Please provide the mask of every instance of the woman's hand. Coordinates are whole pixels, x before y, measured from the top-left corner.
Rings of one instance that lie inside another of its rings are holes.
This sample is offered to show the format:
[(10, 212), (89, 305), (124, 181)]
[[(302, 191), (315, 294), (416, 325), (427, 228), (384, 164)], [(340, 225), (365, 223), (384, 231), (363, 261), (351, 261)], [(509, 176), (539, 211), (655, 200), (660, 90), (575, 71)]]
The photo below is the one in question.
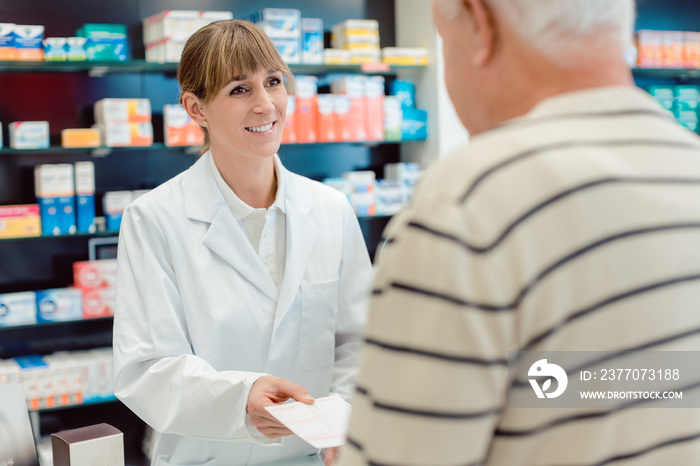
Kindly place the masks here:
[(246, 408), (249, 415), (251, 424), (266, 437), (272, 439), (292, 435), (291, 431), (285, 427), (268, 412), (264, 407), (282, 403), (291, 398), (297, 401), (312, 405), (315, 400), (304, 387), (293, 383), (285, 379), (269, 376), (263, 376), (254, 383), (250, 391)]

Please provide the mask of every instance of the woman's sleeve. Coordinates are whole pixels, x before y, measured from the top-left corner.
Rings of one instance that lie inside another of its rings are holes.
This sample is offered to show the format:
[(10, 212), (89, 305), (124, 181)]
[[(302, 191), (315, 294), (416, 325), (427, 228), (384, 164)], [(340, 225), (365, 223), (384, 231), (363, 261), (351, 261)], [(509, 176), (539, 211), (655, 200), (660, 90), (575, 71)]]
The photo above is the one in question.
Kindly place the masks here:
[(368, 303), (373, 276), (372, 266), (364, 239), (355, 213), (347, 200), (343, 198), (342, 213), (344, 229), (341, 262), (339, 276), (338, 311), (336, 330), (335, 363), (331, 391), (338, 394), (348, 401), (354, 392), (360, 348), (362, 343)]
[(248, 441), (266, 444), (276, 442), (265, 439), (246, 422), (246, 408), (248, 395), (253, 383), (264, 374), (233, 371), (217, 371), (204, 360), (194, 355), (176, 278), (170, 258), (166, 228), (160, 227), (146, 207), (132, 205), (126, 209), (122, 220), (118, 250), (117, 300), (114, 321), (113, 349), (114, 353), (114, 394), (138, 416), (159, 432), (219, 441)]

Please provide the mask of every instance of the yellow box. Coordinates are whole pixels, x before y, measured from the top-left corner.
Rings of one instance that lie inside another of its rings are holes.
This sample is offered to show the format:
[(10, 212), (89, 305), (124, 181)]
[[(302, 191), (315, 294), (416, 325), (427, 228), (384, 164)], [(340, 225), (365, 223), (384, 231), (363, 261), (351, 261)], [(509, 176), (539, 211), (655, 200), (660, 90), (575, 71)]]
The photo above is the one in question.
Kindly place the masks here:
[(92, 128), (78, 128), (76, 129), (65, 129), (61, 131), (61, 143), (62, 147), (69, 148), (100, 147), (100, 133), (98, 129)]
[(18, 205), (0, 206), (0, 239), (28, 237), (36, 237), (41, 235), (40, 209), (37, 204), (29, 205)]

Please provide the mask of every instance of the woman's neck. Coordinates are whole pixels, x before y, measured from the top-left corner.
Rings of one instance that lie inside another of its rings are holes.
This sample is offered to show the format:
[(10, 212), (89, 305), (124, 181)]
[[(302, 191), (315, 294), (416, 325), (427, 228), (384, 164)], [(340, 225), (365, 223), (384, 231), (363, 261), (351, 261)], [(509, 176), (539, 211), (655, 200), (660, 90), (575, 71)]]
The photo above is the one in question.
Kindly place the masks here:
[(214, 161), (224, 181), (243, 202), (254, 208), (269, 208), (274, 202), (276, 197), (277, 183), (273, 157), (262, 159), (255, 158), (245, 159), (238, 158), (234, 160), (226, 157), (218, 157), (214, 154)]

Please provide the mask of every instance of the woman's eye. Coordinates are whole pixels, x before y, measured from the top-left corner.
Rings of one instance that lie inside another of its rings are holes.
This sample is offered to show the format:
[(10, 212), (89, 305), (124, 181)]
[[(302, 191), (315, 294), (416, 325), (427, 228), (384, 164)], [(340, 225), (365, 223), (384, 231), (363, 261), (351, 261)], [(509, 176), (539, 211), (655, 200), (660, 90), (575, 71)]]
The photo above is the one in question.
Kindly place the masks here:
[(236, 87), (229, 93), (232, 95), (238, 95), (243, 94), (246, 90), (244, 87), (240, 86)]
[(271, 87), (277, 86), (277, 85), (281, 84), (281, 80), (278, 78), (271, 78), (268, 82), (268, 86)]

